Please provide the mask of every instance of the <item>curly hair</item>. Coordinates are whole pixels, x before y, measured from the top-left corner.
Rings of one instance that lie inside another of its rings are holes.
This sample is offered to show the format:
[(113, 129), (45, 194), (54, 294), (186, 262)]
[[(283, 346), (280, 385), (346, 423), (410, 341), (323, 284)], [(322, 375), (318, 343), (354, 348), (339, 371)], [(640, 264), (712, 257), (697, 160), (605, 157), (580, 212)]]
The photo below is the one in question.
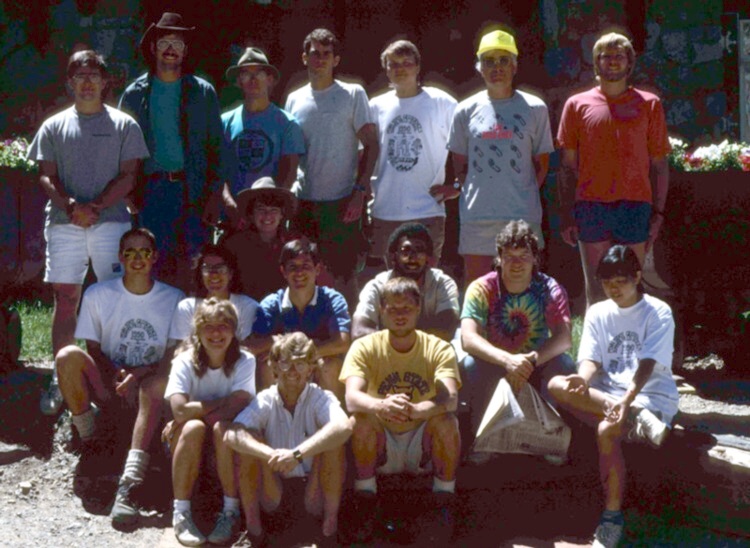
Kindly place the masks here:
[(220, 245), (206, 244), (201, 249), (194, 261), (192, 269), (193, 271), (192, 289), (195, 296), (203, 298), (207, 296), (207, 291), (203, 283), (202, 268), (204, 259), (208, 256), (213, 256), (221, 258), (231, 271), (231, 276), (228, 289), (230, 293), (239, 293), (240, 291), (237, 261), (233, 253), (226, 248)]
[(301, 332), (294, 332), (281, 335), (275, 335), (273, 338), (273, 343), (268, 356), (268, 363), (270, 367), (282, 361), (287, 361), (295, 359), (302, 359), (310, 363), (315, 367), (320, 367), (323, 363), (323, 359), (319, 357), (317, 349), (314, 343), (308, 336)]
[(208, 322), (223, 321), (230, 325), (233, 336), (232, 340), (226, 352), (222, 369), (228, 378), (232, 373), (236, 364), (241, 357), (239, 341), (235, 335), (238, 323), (238, 315), (234, 306), (230, 301), (213, 298), (209, 298), (200, 302), (196, 309), (193, 320), (193, 329), (191, 335), (185, 342), (186, 350), (191, 353), (193, 367), (196, 374), (201, 379), (209, 367), (208, 355), (200, 340), (199, 332)]

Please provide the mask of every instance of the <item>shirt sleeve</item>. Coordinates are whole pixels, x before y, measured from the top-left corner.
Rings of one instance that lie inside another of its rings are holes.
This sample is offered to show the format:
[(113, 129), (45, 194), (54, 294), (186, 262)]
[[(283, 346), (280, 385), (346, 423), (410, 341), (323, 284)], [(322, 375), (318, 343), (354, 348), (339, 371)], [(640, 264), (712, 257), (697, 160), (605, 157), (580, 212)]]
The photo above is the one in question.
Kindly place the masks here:
[(367, 124), (374, 122), (372, 118), (366, 93), (361, 86), (356, 86), (354, 94), (353, 121), (353, 125), (355, 133), (360, 131), (361, 128)]
[(279, 314), (279, 300), (276, 294), (272, 294), (265, 297), (261, 302), (256, 314), (255, 320), (253, 324), (252, 332), (257, 335), (262, 336), (267, 336), (272, 334), (273, 321), (276, 315)]
[(564, 106), (558, 129), (557, 138), (559, 148), (571, 150), (578, 150), (578, 136), (575, 118), (576, 114), (575, 105), (573, 99), (568, 99)]
[(474, 319), (480, 326), (485, 327), (488, 319), (489, 311), (489, 297), (487, 288), (480, 278), (470, 283), (465, 295), (463, 309), (461, 313), (461, 319)]
[(241, 295), (238, 308), (239, 321), (236, 334), (239, 340), (242, 341), (248, 337), (253, 331), (253, 326), (258, 314), (259, 304), (253, 299), (244, 295)]
[(552, 278), (548, 278), (547, 283), (549, 297), (545, 309), (545, 318), (547, 326), (551, 328), (562, 324), (570, 322), (570, 310), (566, 291), (557, 281)]
[(75, 333), (75, 338), (94, 341), (101, 344), (102, 330), (101, 318), (98, 310), (95, 292), (97, 288), (92, 285), (85, 293), (82, 302), (77, 322)]
[(330, 295), (330, 302), (333, 312), (333, 317), (331, 321), (336, 323), (330, 327), (330, 333), (339, 332), (350, 332), (351, 328), (351, 319), (348, 310), (348, 306), (343, 296), (338, 292), (334, 290), (331, 290)]
[(190, 354), (186, 353), (181, 353), (172, 360), (167, 386), (163, 398), (168, 399), (175, 394), (184, 394), (191, 398), (193, 379), (193, 375), (191, 371), (192, 367), (192, 362)]
[(294, 154), (301, 155), (305, 154), (305, 147), (304, 138), (301, 127), (294, 117), (289, 114), (289, 120), (286, 126), (281, 145), (281, 156)]
[(452, 152), (466, 156), (468, 156), (469, 131), (465, 109), (459, 107), (455, 111), (449, 134), (448, 149)]
[(583, 328), (580, 340), (577, 361), (579, 364), (586, 359), (597, 363), (602, 364), (604, 360), (599, 344), (601, 336), (598, 329), (599, 313), (598, 307), (595, 306), (590, 308), (585, 317)]
[(353, 342), (349, 350), (346, 355), (339, 378), (342, 383), (346, 383), (347, 378), (354, 376), (359, 377), (364, 379), (368, 379), (370, 375), (370, 369), (367, 363), (367, 343), (372, 344), (371, 335), (369, 335)]
[(271, 402), (266, 389), (256, 397), (251, 400), (250, 404), (236, 416), (233, 422), (241, 424), (247, 429), (262, 432), (266, 427), (271, 406)]
[(445, 310), (453, 310), (456, 314), (460, 314), (458, 288), (456, 282), (449, 276), (443, 273), (437, 278), (438, 286), (438, 295), (437, 304), (435, 312), (439, 313)]
[(332, 421), (341, 422), (347, 420), (347, 416), (342, 408), (340, 403), (334, 394), (330, 391), (321, 389), (320, 397), (317, 400), (315, 408), (315, 422), (318, 430)]
[(169, 339), (180, 341), (187, 339), (191, 335), (194, 306), (190, 306), (194, 303), (193, 297), (180, 301), (173, 315), (169, 331)]
[(50, 136), (49, 124), (45, 122), (40, 128), (31, 143), (27, 152), (27, 158), (34, 161), (47, 161), (56, 162), (54, 144)]
[(242, 352), (241, 357), (235, 367), (234, 375), (232, 379), (231, 392), (244, 391), (254, 396), (256, 391), (255, 386), (255, 382), (256, 360), (254, 356), (248, 352)]
[(671, 150), (671, 146), (669, 142), (665, 117), (661, 101), (655, 97), (649, 117), (648, 136), (648, 149), (650, 158), (660, 158), (668, 154)]
[(661, 364), (671, 368), (674, 345), (674, 336), (675, 324), (671, 310), (668, 305), (664, 304), (663, 306), (654, 310), (646, 319), (646, 324), (642, 348), (639, 359), (652, 359)]
[(461, 380), (455, 351), (449, 343), (435, 337), (437, 340), (432, 343), (436, 345), (435, 360), (436, 365), (434, 377), (435, 381), (447, 378), (455, 378), (459, 388), (461, 387)]
[(378, 310), (379, 304), (379, 295), (377, 277), (366, 283), (359, 296), (359, 300), (354, 315), (366, 318), (371, 321), (376, 325), (379, 325), (379, 314)]
[(126, 161), (136, 159), (144, 159), (150, 156), (141, 128), (129, 115), (123, 129), (124, 134), (121, 149), (121, 161)]
[(543, 103), (534, 107), (534, 111), (536, 119), (536, 130), (533, 139), (533, 153), (535, 156), (550, 153), (554, 151), (554, 146), (552, 138), (551, 128), (547, 106)]

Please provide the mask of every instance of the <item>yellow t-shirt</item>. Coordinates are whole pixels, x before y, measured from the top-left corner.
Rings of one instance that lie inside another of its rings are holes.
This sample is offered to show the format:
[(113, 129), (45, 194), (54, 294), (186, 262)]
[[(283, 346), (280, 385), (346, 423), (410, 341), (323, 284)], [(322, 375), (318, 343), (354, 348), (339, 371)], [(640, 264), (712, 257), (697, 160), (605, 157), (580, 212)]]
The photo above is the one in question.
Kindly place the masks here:
[[(389, 394), (402, 393), (409, 394), (412, 404), (432, 399), (437, 395), (436, 381), (446, 378), (455, 378), (460, 389), (461, 384), (455, 352), (450, 344), (435, 336), (417, 330), (417, 339), (413, 347), (406, 353), (399, 352), (393, 349), (389, 342), (387, 330), (382, 330), (355, 341), (346, 356), (339, 379), (343, 383), (349, 376), (361, 377), (367, 381), (367, 393), (376, 398), (384, 398)], [(383, 424), (391, 431), (397, 433), (407, 432), (419, 426), (422, 421), (410, 421), (406, 423), (387, 422)]]

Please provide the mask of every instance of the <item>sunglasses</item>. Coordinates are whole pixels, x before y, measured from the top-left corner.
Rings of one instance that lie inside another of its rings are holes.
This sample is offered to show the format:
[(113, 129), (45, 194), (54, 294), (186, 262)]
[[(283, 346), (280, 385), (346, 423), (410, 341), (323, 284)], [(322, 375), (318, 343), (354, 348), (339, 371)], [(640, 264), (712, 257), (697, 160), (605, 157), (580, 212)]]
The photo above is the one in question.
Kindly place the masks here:
[(147, 260), (151, 258), (154, 254), (154, 250), (150, 248), (126, 248), (122, 253), (125, 259), (131, 260), (139, 256)]
[(185, 49), (186, 45), (185, 41), (179, 40), (161, 39), (156, 42), (156, 46), (159, 51), (163, 51), (167, 50), (171, 46), (176, 52), (181, 52)]

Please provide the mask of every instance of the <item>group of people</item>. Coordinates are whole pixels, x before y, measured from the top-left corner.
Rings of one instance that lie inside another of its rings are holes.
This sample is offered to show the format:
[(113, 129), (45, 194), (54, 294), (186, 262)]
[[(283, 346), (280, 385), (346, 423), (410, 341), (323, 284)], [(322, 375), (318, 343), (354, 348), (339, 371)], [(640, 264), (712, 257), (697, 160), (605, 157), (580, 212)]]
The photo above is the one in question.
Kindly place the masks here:
[[(542, 246), (540, 186), (544, 183), (554, 145), (547, 108), (541, 99), (513, 87), (519, 53), (513, 36), (498, 29), (482, 36), (475, 62), (486, 88), (459, 104), (445, 91), (420, 85), (420, 53), (412, 42), (398, 39), (383, 50), (380, 60), (393, 90), (369, 101), (363, 87), (333, 79), (341, 46), (330, 30), (316, 29), (304, 39), (302, 57), (310, 82), (288, 95), (284, 110), (270, 102), (270, 91), (280, 75), (259, 47), (247, 47), (225, 75), (243, 91), (243, 105), (221, 115), (214, 87), (187, 70), (188, 47), (194, 31), (179, 14), (166, 13), (144, 33), (139, 45), (150, 70), (127, 87), (116, 109), (103, 103), (110, 81), (105, 60), (92, 50), (70, 56), (66, 78), (75, 104), (44, 122), (28, 152), (39, 163), (40, 183), (48, 195), (46, 283), (52, 283), (54, 298), (52, 337), (59, 385), (84, 453), (97, 451), (97, 411), (124, 404), (138, 407), (131, 443), (111, 514), (114, 525), (127, 527), (137, 521), (136, 491), (143, 484), (159, 431), (172, 456), (175, 535), (185, 546), (233, 541), (244, 519), (247, 541), (258, 543), (265, 533), (261, 513), (279, 507), (286, 479), (306, 476), (305, 509), (321, 518), (321, 536), (336, 536), (346, 460), (344, 446), (350, 439), (355, 471), (354, 491), (363, 542), (371, 535), (377, 502), (377, 475), (403, 472), (432, 474), (436, 532), (451, 526), (462, 438), (456, 414), (459, 397), (469, 402), (474, 432), (501, 377), (516, 391), (528, 382), (550, 403), (595, 426), (606, 505), (594, 537), (602, 546), (615, 546), (622, 534), (625, 467), (620, 443), (629, 434), (660, 446), (678, 407), (671, 369), (674, 323), (668, 305), (642, 292), (642, 263), (660, 228), (668, 186), (666, 125), (658, 97), (627, 85), (636, 57), (628, 38), (611, 32), (592, 48), (598, 86), (567, 100), (560, 125), (563, 238), (581, 249), (588, 309), (576, 367), (565, 353), (571, 346), (570, 312), (564, 287), (539, 270)], [(225, 501), (212, 531), (206, 536), (191, 518), (191, 498), (209, 442)], [(460, 248), (467, 285), (461, 308), (459, 284), (437, 267), (445, 241), (445, 200), (460, 198)], [(356, 278), (364, 251), (388, 265), (359, 291)], [(208, 229), (222, 216), (227, 220), (220, 243), (214, 245)], [(368, 196), (372, 228), (369, 244), (361, 229)], [(98, 279), (80, 299), (89, 265)], [(449, 153), (456, 180), (445, 181)], [(451, 340), (468, 355), (459, 362)], [(163, 426), (165, 398), (172, 418)]]

